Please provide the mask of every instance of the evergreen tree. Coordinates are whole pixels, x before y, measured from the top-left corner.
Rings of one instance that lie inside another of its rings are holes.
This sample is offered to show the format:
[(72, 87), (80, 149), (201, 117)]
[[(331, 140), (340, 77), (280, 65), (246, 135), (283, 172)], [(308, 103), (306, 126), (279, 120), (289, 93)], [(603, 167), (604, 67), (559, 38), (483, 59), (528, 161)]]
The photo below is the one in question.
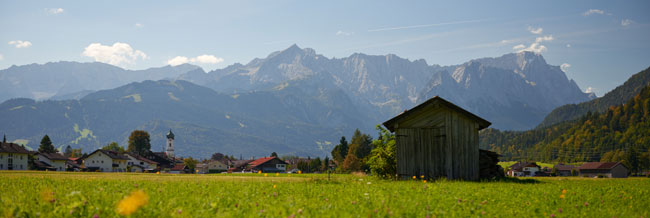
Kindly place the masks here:
[(71, 156), (73, 152), (73, 151), (70, 145), (67, 145), (66, 149), (65, 147), (64, 155), (67, 157), (71, 157)]
[(135, 130), (130, 134), (128, 143), (128, 147), (127, 151), (130, 152), (136, 153), (142, 156), (145, 156), (150, 150), (151, 145), (150, 144), (150, 138), (149, 133), (143, 130)]
[(276, 152), (272, 152), (270, 156), (271, 157), (278, 157), (278, 154)]
[(345, 137), (343, 136), (342, 136), (339, 144), (335, 146), (331, 152), (332, 157), (338, 164), (342, 164), (347, 155), (347, 154), (349, 147)]
[(632, 147), (626, 153), (626, 158), (625, 158), (630, 168), (630, 173), (635, 173), (639, 172), (639, 162), (638, 153), (636, 148)]
[(357, 147), (355, 154), (357, 158), (362, 159), (366, 158), (370, 153), (372, 149), (372, 138), (370, 135), (364, 134), (358, 129), (356, 129), (353, 135), (352, 139), (350, 143), (358, 145), (358, 149)]
[(47, 134), (42, 138), (38, 151), (42, 153), (53, 153), (57, 152), (57, 151), (53, 145), (48, 135)]
[(330, 160), (328, 156), (326, 156), (321, 167), (321, 171), (323, 172), (327, 172), (325, 171), (329, 170), (329, 162)]

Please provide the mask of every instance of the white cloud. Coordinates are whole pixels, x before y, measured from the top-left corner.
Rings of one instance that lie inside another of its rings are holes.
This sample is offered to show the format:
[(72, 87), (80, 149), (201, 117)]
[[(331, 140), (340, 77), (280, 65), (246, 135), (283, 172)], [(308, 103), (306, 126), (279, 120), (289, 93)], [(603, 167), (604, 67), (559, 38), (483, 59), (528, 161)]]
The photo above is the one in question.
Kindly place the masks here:
[(340, 30), (336, 32), (336, 35), (339, 36), (349, 36), (353, 34), (354, 33), (349, 32), (345, 32), (341, 30)]
[(31, 42), (27, 41), (17, 40), (12, 41), (8, 42), (9, 45), (13, 45), (17, 48), (26, 48), (31, 46), (32, 44)]
[(626, 27), (632, 24), (634, 21), (633, 21), (629, 19), (624, 19), (621, 21), (621, 25), (625, 27)]
[(588, 87), (585, 91), (585, 93), (594, 93), (595, 91), (595, 89), (591, 87)]
[(4, 58), (4, 57), (1, 53), (0, 55), (0, 61), (5, 59)]
[(117, 42), (111, 46), (103, 45), (99, 43), (92, 43), (84, 49), (82, 55), (89, 57), (94, 58), (95, 61), (106, 63), (113, 65), (132, 64), (139, 58), (143, 60), (149, 57), (143, 52), (139, 50), (134, 50), (129, 44)]
[(223, 58), (217, 57), (213, 55), (209, 55), (205, 54), (193, 58), (189, 58), (184, 56), (177, 56), (173, 58), (168, 60), (167, 63), (168, 64), (172, 66), (175, 66), (187, 63), (211, 64), (215, 64), (223, 62), (224, 60)]
[(520, 44), (512, 47), (514, 48), (512, 49), (516, 50), (520, 50), (526, 48), (526, 46), (522, 44)]
[(215, 64), (223, 62), (224, 60), (223, 58), (217, 57), (213, 55), (208, 55), (204, 54), (204, 55), (197, 56), (196, 58), (192, 58), (190, 61), (194, 63), (211, 64)]
[(571, 66), (571, 65), (567, 63), (562, 63), (560, 67), (562, 71), (566, 73), (568, 72), (568, 68), (572, 67)]
[(136, 23), (133, 25), (137, 28), (142, 28), (145, 26), (141, 23)]
[(168, 64), (172, 66), (175, 66), (187, 63), (189, 62), (189, 59), (187, 57), (181, 56), (177, 56), (173, 58), (168, 60), (167, 63)]
[(530, 26), (528, 27), (528, 31), (529, 31), (534, 34), (541, 34), (543, 30), (543, 28), (539, 27), (538, 28), (534, 28)]
[(56, 15), (60, 14), (64, 12), (64, 9), (60, 8), (48, 8), (50, 9), (46, 9), (47, 14), (52, 15)]
[(587, 16), (595, 14), (599, 14), (602, 15), (606, 13), (602, 10), (596, 9), (591, 9), (587, 11), (582, 14), (583, 16)]
[(566, 46), (567, 48), (571, 48), (571, 44), (567, 44)]
[(553, 39), (555, 38), (551, 35), (547, 35), (547, 36), (536, 37), (535, 42), (533, 42), (530, 46), (526, 47), (525, 45), (521, 44), (513, 47), (513, 49), (519, 52), (525, 51), (529, 51), (537, 53), (541, 53), (547, 51), (547, 47), (541, 44), (542, 42), (555, 40)]

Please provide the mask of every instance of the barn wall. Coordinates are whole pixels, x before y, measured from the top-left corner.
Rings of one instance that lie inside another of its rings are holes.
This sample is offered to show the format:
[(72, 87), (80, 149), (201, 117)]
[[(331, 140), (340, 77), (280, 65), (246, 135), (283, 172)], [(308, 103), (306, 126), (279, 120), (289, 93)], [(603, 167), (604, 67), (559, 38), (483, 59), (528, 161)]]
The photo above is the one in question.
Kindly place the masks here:
[(446, 177), (452, 179), (477, 180), (479, 175), (478, 124), (459, 113), (445, 108), (441, 110), (437, 107), (434, 113), (424, 113), (400, 123), (396, 129), (397, 171), (400, 178), (408, 179), (414, 176), (418, 177), (423, 175), (429, 178)]

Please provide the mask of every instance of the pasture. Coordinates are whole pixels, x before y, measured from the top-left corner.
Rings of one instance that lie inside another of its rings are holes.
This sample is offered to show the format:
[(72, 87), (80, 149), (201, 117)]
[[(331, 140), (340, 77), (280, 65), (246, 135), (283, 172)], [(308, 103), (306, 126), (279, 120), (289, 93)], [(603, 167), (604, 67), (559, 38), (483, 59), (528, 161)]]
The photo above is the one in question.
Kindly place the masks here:
[(0, 217), (115, 217), (123, 216), (144, 217), (384, 217), (388, 216), (403, 217), (649, 217), (650, 210), (650, 179), (644, 178), (612, 179), (574, 178), (541, 178), (534, 180), (509, 180), (498, 182), (425, 181), (420, 179), (408, 181), (385, 181), (366, 176), (350, 175), (333, 175), (329, 181), (327, 175), (267, 174), (172, 175), (166, 174), (41, 172), (21, 171), (13, 172), (0, 171)]

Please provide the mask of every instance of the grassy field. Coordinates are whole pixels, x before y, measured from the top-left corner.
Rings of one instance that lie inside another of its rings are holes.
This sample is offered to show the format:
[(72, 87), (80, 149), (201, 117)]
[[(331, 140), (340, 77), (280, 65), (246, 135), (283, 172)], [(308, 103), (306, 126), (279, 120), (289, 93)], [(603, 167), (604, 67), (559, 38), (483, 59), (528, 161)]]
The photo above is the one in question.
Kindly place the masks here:
[(349, 175), (333, 175), (330, 181), (326, 175), (265, 174), (192, 175), (105, 173), (17, 172), (0, 171), (0, 217), (118, 217), (124, 215), (139, 217), (383, 217), (387, 216), (410, 217), (648, 217), (650, 213), (650, 179), (644, 178), (612, 179), (565, 178), (545, 178), (534, 180), (518, 180), (495, 182), (422, 181), (381, 181), (372, 177)]

